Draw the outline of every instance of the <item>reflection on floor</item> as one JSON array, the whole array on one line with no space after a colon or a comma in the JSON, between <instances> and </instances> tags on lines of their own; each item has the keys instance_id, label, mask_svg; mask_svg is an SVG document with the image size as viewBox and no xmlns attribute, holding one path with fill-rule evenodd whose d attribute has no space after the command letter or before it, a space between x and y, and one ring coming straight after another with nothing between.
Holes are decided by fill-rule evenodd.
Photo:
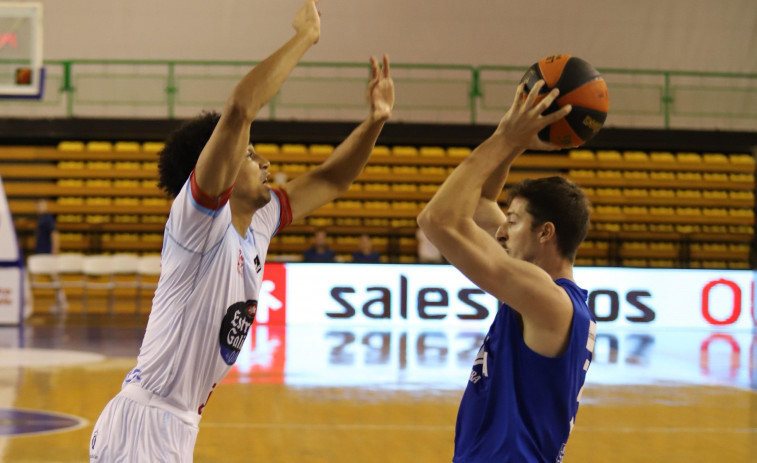
<instances>
[{"instance_id":1,"label":"reflection on floor","mask_svg":"<svg viewBox=\"0 0 757 463\"><path fill-rule=\"evenodd\" d=\"M457 405L484 333L388 327L268 326L254 326L234 369L214 393L202 420L195 455L195 462L450 462ZM604 332L600 331L577 423L566 452L565 462L757 462L757 333L696 331ZM105 404L119 389L125 373L133 366L146 322L145 317L70 317L66 320L36 317L24 327L0 328L0 462L85 462L91 426Z\"/></svg>"}]
</instances>

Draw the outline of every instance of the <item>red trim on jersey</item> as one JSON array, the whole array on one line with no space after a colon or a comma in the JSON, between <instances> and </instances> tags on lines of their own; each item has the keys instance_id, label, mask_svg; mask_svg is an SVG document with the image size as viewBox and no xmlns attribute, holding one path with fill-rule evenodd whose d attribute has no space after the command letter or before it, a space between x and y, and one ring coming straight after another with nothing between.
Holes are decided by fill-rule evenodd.
<instances>
[{"instance_id":1,"label":"red trim on jersey","mask_svg":"<svg viewBox=\"0 0 757 463\"><path fill-rule=\"evenodd\" d=\"M291 207L288 195L283 188L273 188L272 192L273 190L279 199L280 207L280 219L279 217L280 224L278 228L277 233L282 230L292 222L292 214Z\"/></svg>"},{"instance_id":2,"label":"red trim on jersey","mask_svg":"<svg viewBox=\"0 0 757 463\"><path fill-rule=\"evenodd\" d=\"M228 201L233 189L233 185L216 198L203 192L196 183L195 170L193 170L190 176L191 193L194 199L199 205L208 209L217 210L222 208Z\"/></svg>"}]
</instances>

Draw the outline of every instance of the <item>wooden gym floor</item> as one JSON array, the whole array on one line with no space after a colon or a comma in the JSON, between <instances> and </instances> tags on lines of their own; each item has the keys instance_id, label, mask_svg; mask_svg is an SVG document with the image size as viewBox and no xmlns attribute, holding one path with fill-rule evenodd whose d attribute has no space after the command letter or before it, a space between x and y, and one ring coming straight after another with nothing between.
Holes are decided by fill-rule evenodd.
<instances>
[{"instance_id":1,"label":"wooden gym floor","mask_svg":"<svg viewBox=\"0 0 757 463\"><path fill-rule=\"evenodd\" d=\"M472 363L476 349L456 350L452 342L421 352L419 339L429 334L438 341L451 338L449 334L404 332L377 333L358 327L353 332L317 330L312 327L254 327L249 341L254 345L223 384L215 390L202 419L195 452L195 462L337 463L450 462L457 406L467 379L466 365ZM659 332L606 333L599 340L574 430L567 448L565 462L666 463L744 463L757 461L757 333L722 334ZM125 373L133 367L146 320L146 316L92 314L85 316L72 313L65 318L37 314L23 327L0 327L0 463L85 462L91 429L105 403L118 391ZM29 412L49 412L46 418L23 414Z\"/></svg>"}]
</instances>

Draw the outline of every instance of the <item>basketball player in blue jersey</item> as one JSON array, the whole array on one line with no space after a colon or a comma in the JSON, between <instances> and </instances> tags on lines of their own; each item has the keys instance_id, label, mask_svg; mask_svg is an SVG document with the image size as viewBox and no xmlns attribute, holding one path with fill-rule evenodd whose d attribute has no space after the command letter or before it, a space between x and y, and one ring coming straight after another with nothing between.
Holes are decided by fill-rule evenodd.
<instances>
[{"instance_id":1,"label":"basketball player in blue jersey","mask_svg":"<svg viewBox=\"0 0 757 463\"><path fill-rule=\"evenodd\" d=\"M296 14L293 23L296 33L289 41L249 72L236 86L220 114L203 114L171 135L159 157L160 185L175 198L166 224L161 260L161 274L136 366L126 376L120 392L106 405L95 426L89 444L90 462L191 462L200 418L211 394L234 364L255 316L266 254L272 237L291 222L301 218L345 192L364 167L394 103L394 91L386 55L381 66L371 58L372 76L368 90L370 114L333 152L323 164L276 189L269 188L269 162L255 152L250 142L251 123L261 108L269 102L306 51L320 39L320 15L315 0L307 0Z\"/></svg>"},{"instance_id":2,"label":"basketball player in blue jersey","mask_svg":"<svg viewBox=\"0 0 757 463\"><path fill-rule=\"evenodd\" d=\"M526 180L513 186L509 193L507 213L503 214L496 202L512 164L526 149L553 150L559 147L538 140L537 132L569 113L569 105L549 115L541 115L558 96L555 89L539 103L536 98L544 84L541 80L526 97L522 85L518 87L513 105L500 122L494 134L477 147L451 174L418 217L420 227L445 258L479 286L503 302L478 353L459 410L456 427L454 463L526 462L553 463L562 461L565 445L573 427L587 370L592 359L596 324L586 304L587 293L573 281L573 263L578 247L585 237L589 227L589 206L586 197L576 185L560 177Z\"/></svg>"}]
</instances>

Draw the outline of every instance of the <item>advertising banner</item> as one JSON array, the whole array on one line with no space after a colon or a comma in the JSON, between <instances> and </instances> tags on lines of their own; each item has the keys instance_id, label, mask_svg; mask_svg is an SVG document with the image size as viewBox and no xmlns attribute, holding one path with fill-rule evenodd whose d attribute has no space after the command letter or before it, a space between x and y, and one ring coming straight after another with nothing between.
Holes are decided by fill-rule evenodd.
<instances>
[{"instance_id":1,"label":"advertising banner","mask_svg":"<svg viewBox=\"0 0 757 463\"><path fill-rule=\"evenodd\" d=\"M418 390L464 389L474 359L500 304L491 296L484 293L452 266L438 265L287 264L267 263L256 322L226 382L276 382L299 386L352 386ZM753 276L752 271L674 270L601 268L575 268L575 280L588 291L588 300L598 324L594 356L587 378L588 383L613 385L683 383L757 388L757 331L754 327Z\"/></svg>"},{"instance_id":2,"label":"advertising banner","mask_svg":"<svg viewBox=\"0 0 757 463\"><path fill-rule=\"evenodd\" d=\"M484 292L452 266L440 265L286 264L284 284L287 288L285 300L275 303L286 305L286 323L369 324L373 326L399 325L410 326L482 328L490 325L499 306L495 298ZM755 326L753 271L608 268L574 268L574 280L588 292L588 303L600 326L619 328L634 327L750 329Z\"/></svg>"}]
</instances>

